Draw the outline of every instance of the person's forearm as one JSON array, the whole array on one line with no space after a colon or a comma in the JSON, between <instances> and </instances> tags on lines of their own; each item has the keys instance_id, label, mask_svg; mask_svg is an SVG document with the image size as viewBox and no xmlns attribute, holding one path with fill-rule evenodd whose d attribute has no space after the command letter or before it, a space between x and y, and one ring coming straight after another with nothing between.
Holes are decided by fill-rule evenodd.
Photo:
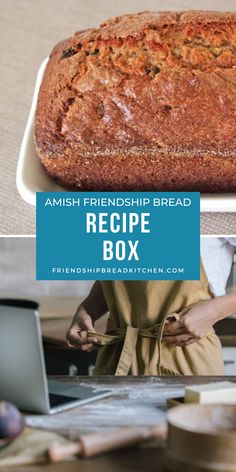
<instances>
[{"instance_id":1,"label":"person's forearm","mask_svg":"<svg viewBox=\"0 0 236 472\"><path fill-rule=\"evenodd\" d=\"M213 298L211 302L212 304L212 308L214 309L216 317L216 321L218 321L230 316L236 313L236 292L232 292L232 293L214 298Z\"/></svg>"},{"instance_id":2,"label":"person's forearm","mask_svg":"<svg viewBox=\"0 0 236 472\"><path fill-rule=\"evenodd\" d=\"M97 280L92 287L89 294L78 307L77 312L81 311L84 309L91 317L94 322L98 319L108 311L108 309L104 295L102 289L101 283Z\"/></svg>"}]
</instances>

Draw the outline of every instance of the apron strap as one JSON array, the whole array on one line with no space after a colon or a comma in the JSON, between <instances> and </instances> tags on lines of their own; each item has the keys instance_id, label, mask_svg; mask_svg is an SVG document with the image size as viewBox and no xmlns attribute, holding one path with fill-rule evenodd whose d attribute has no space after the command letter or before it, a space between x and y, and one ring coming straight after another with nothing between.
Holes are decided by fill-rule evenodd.
<instances>
[{"instance_id":1,"label":"apron strap","mask_svg":"<svg viewBox=\"0 0 236 472\"><path fill-rule=\"evenodd\" d=\"M139 333L139 328L135 328L131 326L127 326L124 342L122 350L118 364L116 370L115 375L121 375L119 376L125 375L123 376L128 375L132 364L133 357L136 352L136 346Z\"/></svg>"},{"instance_id":2,"label":"apron strap","mask_svg":"<svg viewBox=\"0 0 236 472\"><path fill-rule=\"evenodd\" d=\"M175 319L175 321L179 321L180 317L177 313L173 313L171 314L167 314L162 320L157 334L157 338L158 355L157 370L158 376L161 376L162 375L161 370L161 344L163 336L163 334L166 322L169 319Z\"/></svg>"},{"instance_id":3,"label":"apron strap","mask_svg":"<svg viewBox=\"0 0 236 472\"><path fill-rule=\"evenodd\" d=\"M115 344L124 340L124 332L120 333L122 334L114 335L116 334L112 335L107 334L99 333L95 331L87 331L88 340L91 337L97 339L98 347L100 346L104 346L108 345ZM117 332L121 331L122 330L117 330Z\"/></svg>"},{"instance_id":4,"label":"apron strap","mask_svg":"<svg viewBox=\"0 0 236 472\"><path fill-rule=\"evenodd\" d=\"M136 349L137 341L139 336L144 337L151 338L155 338L157 343L158 353L157 372L160 377L161 375L161 345L165 324L168 319L173 319L176 321L178 321L180 317L177 313L172 313L164 316L161 322L155 325L148 328L141 329L128 326L124 329L117 329L115 334L111 335L88 331L88 337L93 337L97 338L98 345L103 346L117 343L123 341L123 345L121 353L116 370L115 375L125 376L129 374L130 369L136 353Z\"/></svg>"}]
</instances>

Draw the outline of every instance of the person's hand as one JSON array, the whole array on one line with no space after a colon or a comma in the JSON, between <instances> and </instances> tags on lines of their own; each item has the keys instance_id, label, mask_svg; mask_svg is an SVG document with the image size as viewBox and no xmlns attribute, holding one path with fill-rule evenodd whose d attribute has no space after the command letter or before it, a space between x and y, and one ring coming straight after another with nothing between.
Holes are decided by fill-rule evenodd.
<instances>
[{"instance_id":1,"label":"person's hand","mask_svg":"<svg viewBox=\"0 0 236 472\"><path fill-rule=\"evenodd\" d=\"M167 344L173 344L179 346L187 346L202 339L210 330L217 320L215 308L214 300L206 300L190 305L179 312L180 318L178 321L173 321L167 320L164 330L163 341Z\"/></svg>"},{"instance_id":2,"label":"person's hand","mask_svg":"<svg viewBox=\"0 0 236 472\"><path fill-rule=\"evenodd\" d=\"M93 322L91 317L86 311L83 307L80 307L76 313L74 317L71 325L67 332L66 337L70 345L77 347L80 347L81 350L89 352L95 348L97 342L96 337L89 336L89 340L86 332L90 331L95 332L95 330L93 326Z\"/></svg>"}]
</instances>

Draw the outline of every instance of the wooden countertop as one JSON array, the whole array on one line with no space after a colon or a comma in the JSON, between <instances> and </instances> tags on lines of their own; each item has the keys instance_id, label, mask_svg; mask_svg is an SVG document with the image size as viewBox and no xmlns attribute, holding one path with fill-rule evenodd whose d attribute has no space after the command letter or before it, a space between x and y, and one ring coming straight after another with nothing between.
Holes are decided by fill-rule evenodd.
<instances>
[{"instance_id":1,"label":"wooden countertop","mask_svg":"<svg viewBox=\"0 0 236 472\"><path fill-rule=\"evenodd\" d=\"M60 432L72 439L76 439L80 434L106 431L117 427L135 425L155 425L165 422L166 399L183 395L185 386L194 383L205 383L225 380L225 377L122 377L105 376L107 377L55 377L58 379L62 379L68 382L86 385L99 388L109 389L113 393L110 397L55 415L27 415L26 420L28 425L39 427ZM139 447L107 454L90 459L84 459L77 462L42 467L44 472L72 472L77 471L79 466L80 472L114 472L122 470L136 471L143 470L148 461L150 472L162 471L162 465L163 453L161 449L156 447ZM40 467L35 466L31 467L18 467L17 472L39 472ZM236 382L236 376L227 379Z\"/></svg>"}]
</instances>

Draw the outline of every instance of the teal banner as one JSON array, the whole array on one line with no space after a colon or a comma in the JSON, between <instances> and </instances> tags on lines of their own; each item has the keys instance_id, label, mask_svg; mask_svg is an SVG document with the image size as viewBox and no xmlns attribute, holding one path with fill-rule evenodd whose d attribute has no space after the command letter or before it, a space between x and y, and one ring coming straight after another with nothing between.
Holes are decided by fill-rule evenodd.
<instances>
[{"instance_id":1,"label":"teal banner","mask_svg":"<svg viewBox=\"0 0 236 472\"><path fill-rule=\"evenodd\" d=\"M191 193L121 192L92 192L87 193L61 192L54 193L41 192L37 194L37 229L36 233L37 253L37 280L95 280L145 280L153 279L168 280L197 280L200 276L200 194L196 192Z\"/></svg>"}]
</instances>

